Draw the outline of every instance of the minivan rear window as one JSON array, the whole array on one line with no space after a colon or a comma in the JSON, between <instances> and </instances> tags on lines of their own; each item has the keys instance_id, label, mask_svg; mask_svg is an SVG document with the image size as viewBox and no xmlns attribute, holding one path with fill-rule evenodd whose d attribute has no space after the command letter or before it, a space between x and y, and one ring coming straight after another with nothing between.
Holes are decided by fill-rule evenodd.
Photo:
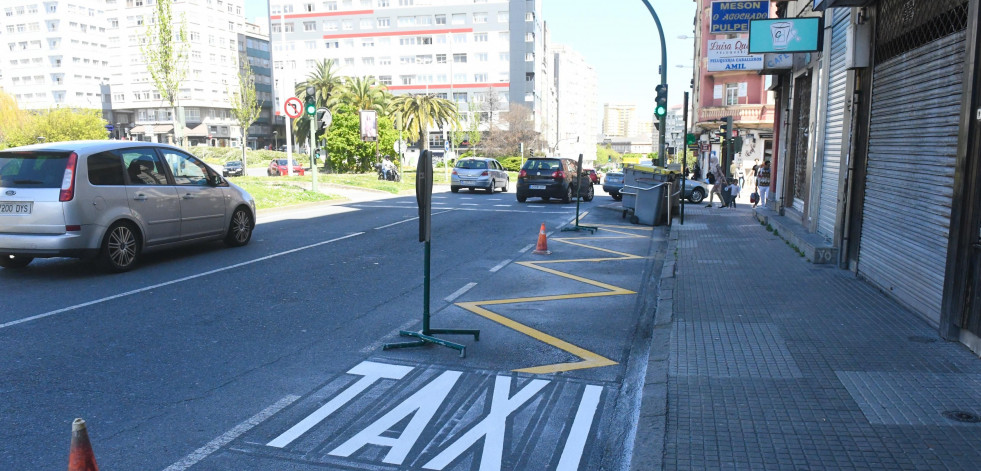
<instances>
[{"instance_id":1,"label":"minivan rear window","mask_svg":"<svg viewBox=\"0 0 981 471\"><path fill-rule=\"evenodd\" d=\"M92 155L87 158L89 179L90 183L94 185L124 185L124 169L122 159L118 155L108 152L104 152Z\"/></svg>"},{"instance_id":2,"label":"minivan rear window","mask_svg":"<svg viewBox=\"0 0 981 471\"><path fill-rule=\"evenodd\" d=\"M42 152L0 152L0 187L11 188L61 188L68 159L70 152L60 152L44 151Z\"/></svg>"}]
</instances>

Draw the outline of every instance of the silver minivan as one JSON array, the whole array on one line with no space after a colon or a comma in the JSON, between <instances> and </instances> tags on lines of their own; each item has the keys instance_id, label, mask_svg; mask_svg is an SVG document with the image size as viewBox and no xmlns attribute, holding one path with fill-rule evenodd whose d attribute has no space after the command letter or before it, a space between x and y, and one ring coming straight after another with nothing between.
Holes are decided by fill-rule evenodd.
<instances>
[{"instance_id":1,"label":"silver minivan","mask_svg":"<svg viewBox=\"0 0 981 471\"><path fill-rule=\"evenodd\" d=\"M244 246L250 241L255 224L255 202L243 188L230 183L209 166L181 148L163 144L128 141L71 141L24 146L0 151L0 268L21 268L27 266L34 258L67 257L93 259L110 272L124 272L136 266L143 251L191 242L222 240L229 246Z\"/></svg>"}]
</instances>

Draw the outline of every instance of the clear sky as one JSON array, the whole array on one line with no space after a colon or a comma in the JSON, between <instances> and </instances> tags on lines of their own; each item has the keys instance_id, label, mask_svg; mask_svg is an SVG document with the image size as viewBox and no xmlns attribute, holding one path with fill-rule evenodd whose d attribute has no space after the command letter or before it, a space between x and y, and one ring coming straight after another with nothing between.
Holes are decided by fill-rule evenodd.
<instances>
[{"instance_id":1,"label":"clear sky","mask_svg":"<svg viewBox=\"0 0 981 471\"><path fill-rule=\"evenodd\" d=\"M599 104L614 103L637 104L639 119L652 119L654 88L659 82L660 44L655 23L642 0L543 0L541 16L548 26L552 42L568 45L582 54L597 71L599 78ZM668 60L669 107L682 104L682 92L688 91L692 74L693 39L680 39L679 36L693 37L693 25L696 3L691 0L649 0L658 15L664 29ZM267 0L245 0L245 16L249 19L267 16Z\"/></svg>"}]
</instances>

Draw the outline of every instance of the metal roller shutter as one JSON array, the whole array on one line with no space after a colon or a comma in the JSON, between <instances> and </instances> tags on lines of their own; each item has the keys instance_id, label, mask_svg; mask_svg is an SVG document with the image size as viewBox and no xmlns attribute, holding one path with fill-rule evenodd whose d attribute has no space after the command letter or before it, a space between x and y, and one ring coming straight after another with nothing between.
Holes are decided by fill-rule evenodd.
<instances>
[{"instance_id":1,"label":"metal roller shutter","mask_svg":"<svg viewBox=\"0 0 981 471\"><path fill-rule=\"evenodd\" d=\"M837 215L843 127L843 119L845 111L847 71L845 67L846 37L850 16L850 9L833 9L833 17L830 58L830 66L826 110L825 131L823 147L823 163L817 232L829 240L833 240Z\"/></svg>"},{"instance_id":2,"label":"metal roller shutter","mask_svg":"<svg viewBox=\"0 0 981 471\"><path fill-rule=\"evenodd\" d=\"M861 275L928 319L939 324L947 250L962 93L962 75L966 54L965 33L961 31L923 45L891 58L875 66L870 121L866 189L858 271Z\"/></svg>"}]
</instances>

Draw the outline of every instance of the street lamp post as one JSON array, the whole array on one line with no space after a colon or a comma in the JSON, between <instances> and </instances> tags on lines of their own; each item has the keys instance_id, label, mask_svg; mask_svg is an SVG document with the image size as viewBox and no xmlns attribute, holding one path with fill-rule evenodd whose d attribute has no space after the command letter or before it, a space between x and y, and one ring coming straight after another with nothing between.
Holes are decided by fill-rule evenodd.
<instances>
[{"instance_id":1,"label":"street lamp post","mask_svg":"<svg viewBox=\"0 0 981 471\"><path fill-rule=\"evenodd\" d=\"M274 137L274 150L277 150L278 152L278 131L276 130L273 131Z\"/></svg>"},{"instance_id":2,"label":"street lamp post","mask_svg":"<svg viewBox=\"0 0 981 471\"><path fill-rule=\"evenodd\" d=\"M651 14L656 24L661 44L661 64L659 68L660 76L661 80L660 84L665 87L667 86L666 79L667 60L666 45L662 26L655 11L648 0L642 0L645 5ZM659 116L660 125L659 128L659 143L658 162L660 166L664 166L665 162L665 133L666 129L665 116Z\"/></svg>"}]
</instances>

